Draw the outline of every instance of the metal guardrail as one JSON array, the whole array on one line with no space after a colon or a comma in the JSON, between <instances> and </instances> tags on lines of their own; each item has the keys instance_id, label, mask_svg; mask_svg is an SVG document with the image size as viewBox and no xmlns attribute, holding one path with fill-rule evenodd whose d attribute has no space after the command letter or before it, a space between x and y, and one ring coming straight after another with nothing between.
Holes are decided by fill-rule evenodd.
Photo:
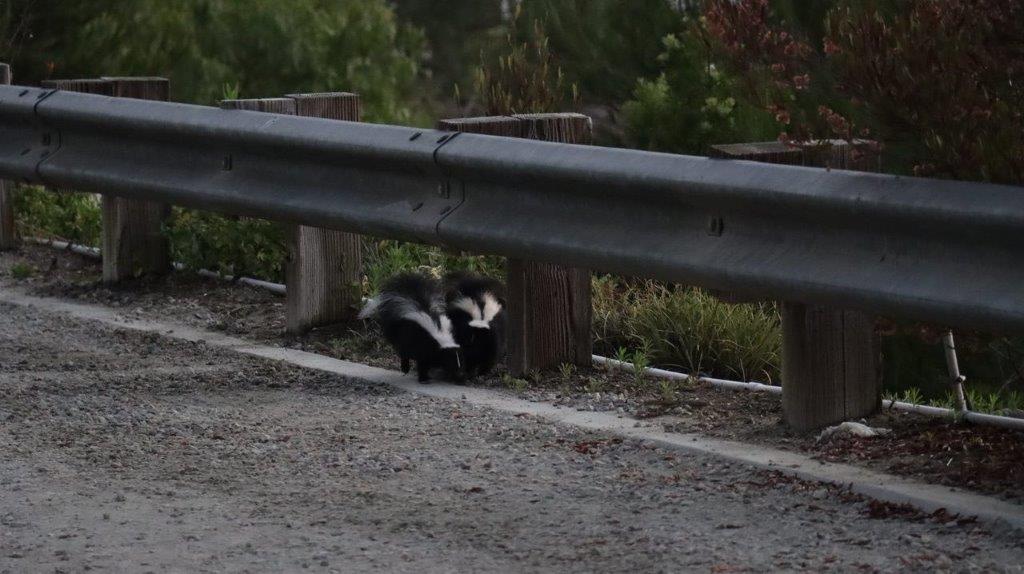
<instances>
[{"instance_id":1,"label":"metal guardrail","mask_svg":"<svg viewBox=\"0 0 1024 574\"><path fill-rule=\"evenodd\" d=\"M249 112L0 85L0 177L362 233L699 285L756 297L809 302L956 325L1013 330L1024 329L1024 188L725 160Z\"/></svg>"}]
</instances>

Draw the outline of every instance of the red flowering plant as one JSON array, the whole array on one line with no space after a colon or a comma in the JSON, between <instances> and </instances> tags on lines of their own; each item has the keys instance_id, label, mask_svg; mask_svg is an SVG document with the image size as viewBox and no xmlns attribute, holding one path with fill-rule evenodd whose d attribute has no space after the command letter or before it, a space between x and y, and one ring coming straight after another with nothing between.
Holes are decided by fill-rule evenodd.
<instances>
[{"instance_id":1,"label":"red flowering plant","mask_svg":"<svg viewBox=\"0 0 1024 574\"><path fill-rule=\"evenodd\" d=\"M1018 0L909 0L904 8L887 16L872 8L845 6L832 10L827 19L825 49L832 67L837 71L838 90L862 106L885 131L886 138L908 149L914 172L921 175L1024 184L1024 4Z\"/></svg>"},{"instance_id":2,"label":"red flowering plant","mask_svg":"<svg viewBox=\"0 0 1024 574\"><path fill-rule=\"evenodd\" d=\"M829 106L819 104L822 100L822 91L828 87L827 75L818 72L821 67L820 56L798 32L788 29L785 22L775 20L769 0L708 0L704 13L704 23L708 35L717 46L719 53L745 89L749 98L772 114L780 128L779 141L797 145L809 145L825 136L854 140L853 125L845 116L832 111Z\"/></svg>"},{"instance_id":3,"label":"red flowering plant","mask_svg":"<svg viewBox=\"0 0 1024 574\"><path fill-rule=\"evenodd\" d=\"M891 163L920 175L1024 184L1024 3L1017 0L907 0L894 9L878 2L842 0L827 15L819 48L774 15L769 0L708 0L704 12L707 31L717 44L720 55L743 80L749 96L775 115L783 140L802 145L823 138L840 138L856 144L859 138L876 137L887 143Z\"/></svg>"}]
</instances>

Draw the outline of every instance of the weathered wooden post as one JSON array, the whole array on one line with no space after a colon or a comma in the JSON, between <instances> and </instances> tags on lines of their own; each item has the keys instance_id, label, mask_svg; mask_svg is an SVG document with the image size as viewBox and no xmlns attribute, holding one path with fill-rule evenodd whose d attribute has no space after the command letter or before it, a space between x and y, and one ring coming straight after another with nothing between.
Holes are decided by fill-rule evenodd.
<instances>
[{"instance_id":1,"label":"weathered wooden post","mask_svg":"<svg viewBox=\"0 0 1024 574\"><path fill-rule=\"evenodd\" d=\"M171 265L169 243L162 230L170 212L170 206L159 202L123 198L103 193L101 207L103 227L100 249L103 257L103 281L113 283L147 274L162 274L168 271ZM166 78L148 77L105 77L98 79L66 80L49 80L41 84L45 88L129 98L165 101L169 101L169 82Z\"/></svg>"},{"instance_id":2,"label":"weathered wooden post","mask_svg":"<svg viewBox=\"0 0 1024 574\"><path fill-rule=\"evenodd\" d=\"M103 232L101 251L103 255L103 280L108 283L117 282L144 274L162 274L171 269L169 240L163 232L163 228L170 215L170 205L158 202L130 199L104 194L102 198ZM166 78L148 77L106 77L102 80L109 82L115 97L164 101L169 101L169 82Z\"/></svg>"},{"instance_id":3,"label":"weathered wooden post","mask_svg":"<svg viewBox=\"0 0 1024 574\"><path fill-rule=\"evenodd\" d=\"M286 326L289 332L298 333L319 325L354 320L358 314L362 295L362 238L358 234L301 225L291 225L288 235L288 260L286 268L287 300ZM295 101L297 115L348 121L361 121L361 103L358 94L339 92L333 93L294 94L287 96Z\"/></svg>"},{"instance_id":4,"label":"weathered wooden post","mask_svg":"<svg viewBox=\"0 0 1024 574\"><path fill-rule=\"evenodd\" d=\"M316 326L352 320L356 316L361 302L362 258L362 241L360 235L301 225L290 225L287 232L288 244L288 260L286 264L286 327L289 333L300 333ZM361 103L358 95L344 92L330 93L294 94L283 98L275 98L222 101L221 106L227 109L241 109L351 121L361 121Z\"/></svg>"},{"instance_id":5,"label":"weathered wooden post","mask_svg":"<svg viewBox=\"0 0 1024 574\"><path fill-rule=\"evenodd\" d=\"M8 250L16 247L16 240L15 225L13 204L14 196L13 184L0 179L0 250ZM0 63L0 85L7 85L12 83L11 69L8 64Z\"/></svg>"},{"instance_id":6,"label":"weathered wooden post","mask_svg":"<svg viewBox=\"0 0 1024 574\"><path fill-rule=\"evenodd\" d=\"M794 429L804 431L873 414L881 406L881 359L879 342L872 317L859 311L839 310L817 305L792 302L781 302L783 340L782 363L783 407L785 420ZM712 157L878 172L878 156L869 154L855 159L850 145L840 139L820 148L799 148L775 142L713 146Z\"/></svg>"},{"instance_id":7,"label":"weathered wooden post","mask_svg":"<svg viewBox=\"0 0 1024 574\"><path fill-rule=\"evenodd\" d=\"M592 359L591 319L592 315L590 274L588 270L510 258L507 263L507 276L509 324L508 343L508 368L515 377L536 369L548 369L564 363L590 366ZM438 129L569 143L592 143L592 122L588 116L570 113L555 113L440 120Z\"/></svg>"}]
</instances>

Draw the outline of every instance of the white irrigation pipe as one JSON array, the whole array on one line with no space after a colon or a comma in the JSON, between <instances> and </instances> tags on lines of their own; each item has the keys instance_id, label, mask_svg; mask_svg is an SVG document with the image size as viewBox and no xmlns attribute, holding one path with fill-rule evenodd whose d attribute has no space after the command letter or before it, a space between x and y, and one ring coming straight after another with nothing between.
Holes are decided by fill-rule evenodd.
<instances>
[{"instance_id":1,"label":"white irrigation pipe","mask_svg":"<svg viewBox=\"0 0 1024 574\"><path fill-rule=\"evenodd\" d=\"M777 394L781 394L781 387L753 382L743 382L710 378L699 377L695 380L705 382L715 387L737 390L749 390ZM659 378L687 381L691 381L695 378L684 373L654 368L644 368L644 374ZM619 369L634 372L636 368L633 364L593 354L592 359L596 364L605 365Z\"/></svg>"},{"instance_id":2,"label":"white irrigation pipe","mask_svg":"<svg viewBox=\"0 0 1024 574\"><path fill-rule=\"evenodd\" d=\"M947 408L921 405L886 399L882 401L883 408L954 420L958 418L974 423L985 424L1024 431L1024 419L979 413L967 410L959 411ZM743 382L702 377L696 377L682 373L653 368L645 368L644 373L653 377L677 380L704 382L714 387L736 390L746 390L778 394L782 394L782 387L753 382ZM596 363L634 372L636 368L633 364L593 354L592 359Z\"/></svg>"},{"instance_id":3,"label":"white irrigation pipe","mask_svg":"<svg viewBox=\"0 0 1024 574\"><path fill-rule=\"evenodd\" d=\"M27 236L26 241L42 245L48 245L61 250L68 250L81 255L98 259L102 257L99 248L80 245L57 240L51 240ZM279 295L285 295L286 289L284 285L247 277L241 277L236 281L239 283L267 290ZM200 276L228 281L235 281L234 277L224 275L218 272L205 269L195 271ZM173 266L175 270L181 271L187 269L183 263L175 262Z\"/></svg>"},{"instance_id":4,"label":"white irrigation pipe","mask_svg":"<svg viewBox=\"0 0 1024 574\"><path fill-rule=\"evenodd\" d=\"M90 258L101 259L101 254L98 248L69 243L62 241L45 239L34 237L26 237L25 240L31 243L42 245L50 246L56 249L70 251Z\"/></svg>"},{"instance_id":5,"label":"white irrigation pipe","mask_svg":"<svg viewBox=\"0 0 1024 574\"><path fill-rule=\"evenodd\" d=\"M974 423L983 424L1024 431L1024 419L980 413L964 409L960 410L887 400L882 401L883 408L954 420L958 418ZM779 386L753 382L743 382L704 377L697 377L696 381L702 381L714 387L736 390L743 390L781 394L783 389ZM100 257L100 252L97 248L71 244L61 241L40 239L29 237L28 241L61 249L69 249L76 253L95 258ZM286 285L243 277L238 282L255 287L262 288L283 296L286 292ZM644 369L645 374L658 378L689 381L696 378L683 373L649 367ZM949 340L945 346L951 374L955 382L962 383L962 378L956 365L955 348L952 343L951 331L947 336ZM632 372L636 369L633 364L593 354L592 359L596 364L606 365ZM224 276L219 273L203 269L196 272L200 275L219 279L234 280L229 276ZM180 270L184 268L181 263L175 263L174 268ZM949 353L953 353L951 363ZM962 396L962 385L959 389Z\"/></svg>"}]
</instances>

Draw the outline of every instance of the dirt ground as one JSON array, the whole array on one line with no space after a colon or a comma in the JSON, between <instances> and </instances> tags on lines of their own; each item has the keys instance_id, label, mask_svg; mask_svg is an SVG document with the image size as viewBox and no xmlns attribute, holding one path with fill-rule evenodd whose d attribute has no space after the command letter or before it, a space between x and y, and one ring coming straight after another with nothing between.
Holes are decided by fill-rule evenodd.
<instances>
[{"instance_id":1,"label":"dirt ground","mask_svg":"<svg viewBox=\"0 0 1024 574\"><path fill-rule=\"evenodd\" d=\"M0 304L0 547L0 572L167 571L232 572L448 572L452 571L535 572L820 571L1018 571L1024 560L1024 537L941 514L930 516L853 496L841 490L699 456L685 456L648 445L448 401L437 400L145 333L115 329L33 309Z\"/></svg>"},{"instance_id":2,"label":"dirt ground","mask_svg":"<svg viewBox=\"0 0 1024 574\"><path fill-rule=\"evenodd\" d=\"M828 461L855 464L932 483L961 487L1019 502L1024 501L1024 433L989 427L964 425L894 411L884 412L866 423L894 430L889 436L869 439L843 438L819 443L815 434L793 434L781 422L781 405L777 395L719 390L706 385L671 385L652 378L641 379L616 369L593 368L564 373L538 374L528 381L513 380L500 374L471 384L499 389L528 399L572 406L582 410L613 411L658 422L668 431L695 432L802 452ZM118 308L128 315L170 319L263 342L287 346L396 370L398 362L373 328L361 322L317 330L298 339L284 334L284 299L262 290L177 272L157 282L144 280L115 289L99 285L100 267L96 260L42 246L25 246L21 251L0 256L0 281L26 287L37 294L76 299ZM30 275L15 279L11 272L18 265Z\"/></svg>"}]
</instances>

